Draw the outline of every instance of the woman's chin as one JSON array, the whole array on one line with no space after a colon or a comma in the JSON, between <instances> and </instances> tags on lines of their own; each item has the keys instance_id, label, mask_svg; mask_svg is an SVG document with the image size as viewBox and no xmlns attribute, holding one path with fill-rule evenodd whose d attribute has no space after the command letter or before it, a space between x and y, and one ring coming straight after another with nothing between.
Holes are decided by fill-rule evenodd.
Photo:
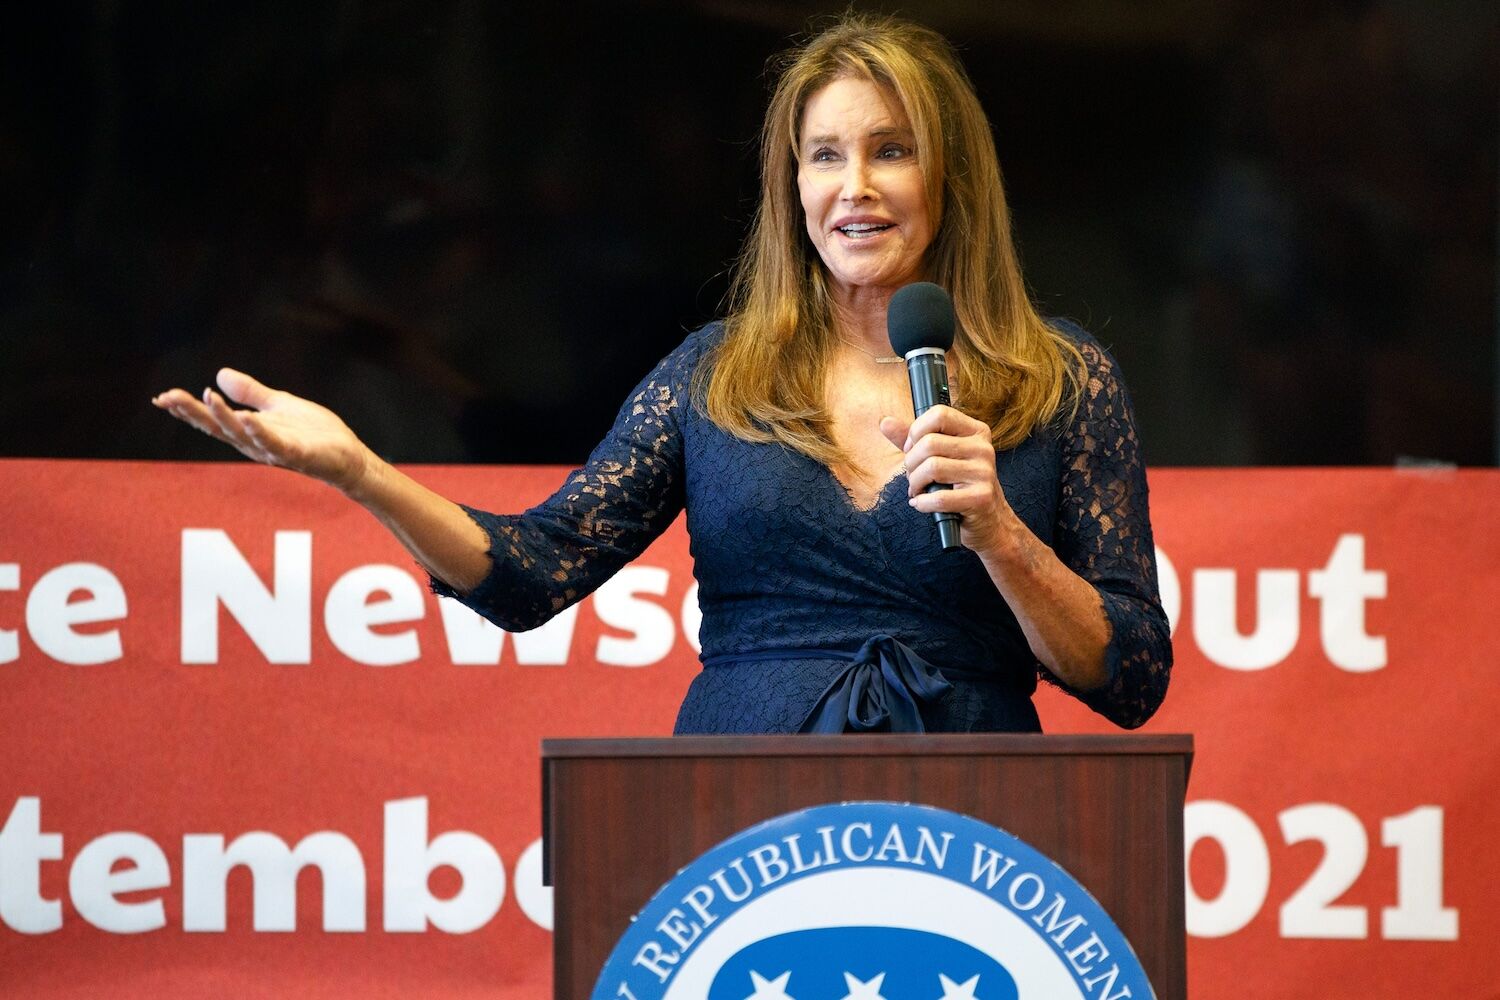
<instances>
[{"instance_id":1,"label":"woman's chin","mask_svg":"<svg viewBox=\"0 0 1500 1000\"><path fill-rule=\"evenodd\" d=\"M905 269L853 268L825 269L830 285L845 297L877 293L888 294L914 281L919 280L919 276Z\"/></svg>"}]
</instances>

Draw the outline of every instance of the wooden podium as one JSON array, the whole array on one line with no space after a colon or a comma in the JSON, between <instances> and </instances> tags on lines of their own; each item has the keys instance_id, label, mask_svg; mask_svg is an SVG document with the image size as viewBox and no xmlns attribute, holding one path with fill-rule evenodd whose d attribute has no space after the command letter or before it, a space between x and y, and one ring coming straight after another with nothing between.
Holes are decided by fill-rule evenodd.
<instances>
[{"instance_id":1,"label":"wooden podium","mask_svg":"<svg viewBox=\"0 0 1500 1000\"><path fill-rule=\"evenodd\" d=\"M787 812L822 804L861 799L920 803L968 815L1000 827L1052 858L1088 889L1131 943L1160 1000L1181 1000L1186 994L1183 808L1193 743L1188 735L1055 736L1022 734L962 734L634 738L542 741L544 870L554 889L554 997L558 1000L587 1000L605 960L633 917L662 885L699 855L741 830Z\"/></svg>"}]
</instances>

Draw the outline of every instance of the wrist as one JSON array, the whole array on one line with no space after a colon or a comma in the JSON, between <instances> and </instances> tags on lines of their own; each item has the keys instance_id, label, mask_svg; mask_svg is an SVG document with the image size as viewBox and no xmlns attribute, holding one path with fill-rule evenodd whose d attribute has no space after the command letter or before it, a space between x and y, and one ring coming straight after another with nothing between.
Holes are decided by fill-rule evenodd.
<instances>
[{"instance_id":1,"label":"wrist","mask_svg":"<svg viewBox=\"0 0 1500 1000\"><path fill-rule=\"evenodd\" d=\"M1010 575L1016 567L1031 565L1036 561L1032 548L1040 542L1014 512L1007 507L997 513L990 528L970 547L992 573L998 571Z\"/></svg>"},{"instance_id":2,"label":"wrist","mask_svg":"<svg viewBox=\"0 0 1500 1000\"><path fill-rule=\"evenodd\" d=\"M366 446L361 445L356 461L351 464L351 468L342 476L329 483L354 502L367 506L379 495L382 483L393 469Z\"/></svg>"}]
</instances>

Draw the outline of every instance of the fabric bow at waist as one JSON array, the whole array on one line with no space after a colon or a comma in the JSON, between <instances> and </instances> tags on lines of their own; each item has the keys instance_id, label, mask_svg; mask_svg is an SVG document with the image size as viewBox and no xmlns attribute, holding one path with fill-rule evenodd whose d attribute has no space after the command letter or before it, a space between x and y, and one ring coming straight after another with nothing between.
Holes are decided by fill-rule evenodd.
<instances>
[{"instance_id":1,"label":"fabric bow at waist","mask_svg":"<svg viewBox=\"0 0 1500 1000\"><path fill-rule=\"evenodd\" d=\"M942 671L905 644L883 633L869 638L855 653L825 649L761 651L713 657L704 661L705 668L744 662L804 659L837 659L848 663L822 693L799 729L804 733L826 733L882 731L916 733L926 732L920 706L937 701L953 689L945 675L988 680L964 671Z\"/></svg>"}]
</instances>

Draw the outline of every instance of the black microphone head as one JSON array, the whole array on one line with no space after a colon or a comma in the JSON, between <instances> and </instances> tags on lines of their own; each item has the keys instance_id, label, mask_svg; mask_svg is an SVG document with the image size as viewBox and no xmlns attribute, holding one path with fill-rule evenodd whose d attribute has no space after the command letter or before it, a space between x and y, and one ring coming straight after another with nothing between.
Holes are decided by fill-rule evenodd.
<instances>
[{"instance_id":1,"label":"black microphone head","mask_svg":"<svg viewBox=\"0 0 1500 1000\"><path fill-rule=\"evenodd\" d=\"M934 283L920 282L904 286L893 294L888 306L887 320L888 338L895 354L903 357L913 350L924 348L935 348L945 351L951 349L954 340L955 316L952 300L944 289Z\"/></svg>"}]
</instances>

